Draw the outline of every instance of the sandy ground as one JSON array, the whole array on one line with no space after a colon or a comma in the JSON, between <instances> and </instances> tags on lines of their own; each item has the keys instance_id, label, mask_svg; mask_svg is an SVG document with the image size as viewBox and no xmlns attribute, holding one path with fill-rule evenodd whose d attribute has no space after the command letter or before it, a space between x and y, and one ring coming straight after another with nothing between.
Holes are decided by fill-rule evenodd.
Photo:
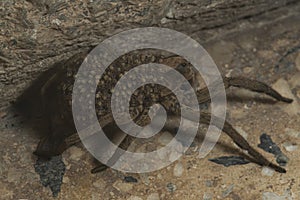
<instances>
[{"instance_id":1,"label":"sandy ground","mask_svg":"<svg viewBox=\"0 0 300 200\"><path fill-rule=\"evenodd\" d=\"M171 165L161 170L145 174L126 174L110 169L102 173L92 174L90 172L94 165L92 156L80 145L72 147L62 154L66 169L60 193L56 199L127 199L131 200L186 199L267 199L300 199L300 172L298 168L300 164L300 55L300 15L294 14L300 11L300 6L295 6L283 11L277 10L249 19L245 19L234 28L226 26L214 31L224 31L223 36L207 43L205 47L218 65L223 73L229 76L236 76L241 75L266 82L285 95L294 99L293 104L278 103L267 97L235 88L230 91L228 99L228 119L247 139L254 146L258 147L260 134L265 133L271 136L273 140L289 158L286 174L281 174L252 163L244 165L226 167L212 163L207 159L228 155L238 155L239 150L226 135L222 135L217 145L205 158L198 159L197 146L190 149L187 154ZM1 154L0 159L0 199L53 199L52 194L49 188L42 187L38 175L33 168L37 158L32 154L39 140L39 136L31 125L26 124L26 120L14 113L11 109L7 108L0 112L0 130L1 134L0 147ZM135 183L123 181L125 176L131 176L137 179ZM260 150L267 157L275 162L274 156Z\"/></svg>"}]
</instances>

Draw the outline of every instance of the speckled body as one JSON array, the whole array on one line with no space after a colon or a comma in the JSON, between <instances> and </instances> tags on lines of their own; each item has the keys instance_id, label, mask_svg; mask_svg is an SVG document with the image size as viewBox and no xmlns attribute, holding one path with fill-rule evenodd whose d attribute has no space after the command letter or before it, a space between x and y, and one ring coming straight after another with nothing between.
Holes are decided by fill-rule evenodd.
<instances>
[{"instance_id":1,"label":"speckled body","mask_svg":"<svg viewBox=\"0 0 300 200\"><path fill-rule=\"evenodd\" d=\"M214 90L211 94L207 88L199 88L199 79L192 66L179 56L173 55L167 52L156 52L152 50L145 50L137 52L132 52L117 59L105 70L101 77L97 77L96 71L97 64L91 67L83 76L84 76L76 90L73 90L74 81L78 70L88 53L88 51L77 54L66 61L61 63L57 68L57 72L51 76L42 88L42 94L45 113L48 117L51 131L50 135L41 140L35 152L36 156L49 157L60 154L71 145L79 141L74 124L72 113L72 92L80 94L78 106L84 105L95 106L96 110L96 114L100 125L104 128L110 125L114 125L114 120L111 113L111 96L115 86L119 79L129 70L139 65L149 63L157 63L164 64L175 69L182 74L193 88L197 97L198 103L201 104L209 102L211 95L217 95L219 90ZM148 114L149 108L154 104L161 104L165 109L170 117L175 123L169 126L178 125L178 119L180 116L180 105L175 95L166 87L155 84L146 84L137 89L132 95L130 101L129 110L132 120L137 124L141 126L147 125L151 120ZM270 162L250 145L226 120L224 126L219 119L209 113L201 112L201 119L193 117L198 115L187 116L192 120L209 125L212 117L215 125L229 136L230 136L237 145L248 152L259 164L271 167L280 172L285 172L284 169ZM284 97L265 83L241 77L223 77L223 80L219 80L212 84L213 88L217 88L221 83L227 90L230 86L243 88L268 95L279 101L290 103L293 100ZM120 145L122 148L126 149L134 137L127 136ZM97 87L95 94L88 90L91 81L96 81ZM95 95L95 105L91 102L85 102L87 95ZM117 109L124 110L124 103L121 96ZM81 117L80 121L89 124L89 118ZM122 85L124 93L130 86L130 82L126 85ZM184 87L183 83L178 82L175 87L179 88ZM189 94L185 94L185 100L189 102ZM93 172L103 170L101 166ZM107 136L111 135L108 131Z\"/></svg>"},{"instance_id":2,"label":"speckled body","mask_svg":"<svg viewBox=\"0 0 300 200\"><path fill-rule=\"evenodd\" d=\"M60 154L66 148L63 140L76 132L73 121L72 110L72 92L77 92L82 93L82 98L78 100L86 104L85 99L85 95L94 95L95 97L95 106L100 125L105 126L113 122L111 111L111 96L114 88L119 79L129 70L139 65L153 62L167 65L174 68L184 75L194 88L198 87L193 69L186 61L179 57L166 52L160 53L149 50L140 52L132 52L119 58L108 67L101 77L96 76L98 82L95 94L89 93L86 89L88 86L88 81L96 81L90 76L95 76L93 70L89 71L90 74L86 74L87 78L80 86L79 90L73 91L73 87L76 75L78 70L88 53L88 51L77 54L72 57L62 64L58 72L54 74L44 86L42 90L44 101L45 112L49 117L52 131L52 135L41 145L39 150L38 155L53 155ZM155 84L147 84L142 86L132 94L130 104L129 110L131 117L138 125L143 126L147 125L150 121L148 114L149 108L154 104L159 103L164 106L166 110L172 113L180 114L180 107L176 97L168 88ZM124 104L120 101L117 106L124 106ZM127 87L131 87L127 85L124 89L125 92ZM83 121L88 120L83 117ZM44 151L42 147L45 147Z\"/></svg>"}]
</instances>

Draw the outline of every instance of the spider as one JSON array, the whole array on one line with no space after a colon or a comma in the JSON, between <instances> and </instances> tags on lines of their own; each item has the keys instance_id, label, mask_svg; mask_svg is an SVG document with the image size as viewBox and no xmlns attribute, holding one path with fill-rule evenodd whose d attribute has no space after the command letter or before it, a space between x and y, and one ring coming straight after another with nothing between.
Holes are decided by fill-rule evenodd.
<instances>
[{"instance_id":1,"label":"spider","mask_svg":"<svg viewBox=\"0 0 300 200\"><path fill-rule=\"evenodd\" d=\"M70 146L75 144L80 141L74 123L71 109L73 86L75 80L75 76L82 62L83 62L89 51L85 51L77 54L66 60L55 65L51 71L54 71L44 83L41 89L41 93L44 111L49 123L49 133L46 137L41 139L34 154L38 156L48 158L52 156L59 155ZM207 87L199 88L199 79L192 65L179 56L164 52L164 53L148 50L141 50L143 51L131 52L115 60L106 70L101 78L97 80L98 82L95 98L95 106L99 123L103 128L108 136L112 134L110 127L116 126L111 111L110 102L114 87L123 74L138 65L148 63L158 63L165 64L173 68L182 74L189 82L195 90L199 104L209 103L211 98ZM148 115L149 109L153 104L159 103L167 110L168 118L164 128L171 129L178 124L180 113L180 106L176 97L168 88L155 84L147 84L137 89L132 96L130 102L130 114L133 121L140 126L144 126L150 123L151 119ZM286 173L285 169L271 162L267 159L247 142L235 129L227 120L222 127L221 120L207 112L201 111L200 115L200 119L189 117L189 120L194 121L209 125L211 118L214 118L214 125L220 129L230 137L241 149L246 150L251 157L260 165L270 167L281 173ZM279 101L291 103L293 100L283 96L266 84L256 80L252 80L244 77L227 77L223 76L223 80L214 84L224 84L226 90L231 87L243 88L252 91L268 95ZM127 135L119 145L122 149L126 150L135 137ZM94 173L104 170L108 167L100 163L91 171ZM84 97L89 94L83 92L81 101L84 101ZM117 151L110 160L119 156ZM119 102L121 107L123 102ZM180 82L178 87L181 87Z\"/></svg>"}]
</instances>

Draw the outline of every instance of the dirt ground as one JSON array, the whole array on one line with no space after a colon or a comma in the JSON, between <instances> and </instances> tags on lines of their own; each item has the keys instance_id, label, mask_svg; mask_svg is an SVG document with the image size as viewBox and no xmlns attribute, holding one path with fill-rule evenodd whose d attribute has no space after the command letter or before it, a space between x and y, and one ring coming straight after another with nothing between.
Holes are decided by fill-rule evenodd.
<instances>
[{"instance_id":1,"label":"dirt ground","mask_svg":"<svg viewBox=\"0 0 300 200\"><path fill-rule=\"evenodd\" d=\"M80 145L72 147L62 154L66 169L61 187L61 191L56 199L126 199L130 200L187 199L236 199L263 199L267 200L280 199L300 199L300 172L298 168L300 164L300 25L300 4L284 9L279 9L249 19L245 19L233 25L228 25L212 31L223 32L222 37L215 38L204 45L222 72L228 76L236 76L241 75L266 82L286 96L295 99L291 105L277 102L266 96L235 88L230 91L228 97L228 119L248 140L255 148L259 142L259 138L262 133L267 133L288 157L289 161L286 167L287 173L281 174L253 163L227 167L211 162L207 159L229 155L238 155L239 150L226 135L222 135L217 145L205 158L199 159L197 151L197 146L190 149L187 154L171 165L161 170L145 174L126 174L110 169L101 173L93 174L89 173L93 166L93 157ZM1 134L0 147L1 156L0 169L0 199L53 199L51 190L40 183L39 175L35 172L34 165L37 158L32 154L39 140L39 136L31 125L26 124L26 119L19 116L9 107L0 112L0 130ZM124 182L124 176L133 176L138 182ZM271 160L275 162L274 156L261 150L260 151Z\"/></svg>"}]
</instances>

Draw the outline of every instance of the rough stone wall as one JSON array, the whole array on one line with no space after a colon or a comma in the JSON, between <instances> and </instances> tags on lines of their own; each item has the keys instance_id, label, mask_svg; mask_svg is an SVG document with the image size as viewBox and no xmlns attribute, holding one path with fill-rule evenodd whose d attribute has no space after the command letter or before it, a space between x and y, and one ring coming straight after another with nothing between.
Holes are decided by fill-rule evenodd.
<instances>
[{"instance_id":1,"label":"rough stone wall","mask_svg":"<svg viewBox=\"0 0 300 200\"><path fill-rule=\"evenodd\" d=\"M89 0L1 0L0 6L0 107L6 105L22 93L39 74L48 69L57 61L64 59L81 50L96 45L106 38L121 31L136 27L155 26L171 28L193 36L197 41L204 42L213 36L208 33L202 34L204 30L209 30L274 9L296 2L298 0L253 0L249 1L241 0L147 0L105 0L101 1Z\"/></svg>"}]
</instances>

